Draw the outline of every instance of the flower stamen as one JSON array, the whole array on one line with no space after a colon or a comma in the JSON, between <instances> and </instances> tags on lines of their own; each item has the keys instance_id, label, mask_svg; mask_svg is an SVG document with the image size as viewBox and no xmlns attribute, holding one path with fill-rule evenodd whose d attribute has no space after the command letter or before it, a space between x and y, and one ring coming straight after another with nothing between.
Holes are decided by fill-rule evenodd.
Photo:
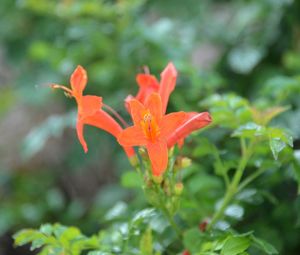
<instances>
[{"instance_id":1,"label":"flower stamen","mask_svg":"<svg viewBox=\"0 0 300 255\"><path fill-rule=\"evenodd\" d=\"M143 117L141 123L142 128L147 139L148 139L152 142L154 142L160 133L159 126L158 126L154 116L152 116L148 109L143 115Z\"/></svg>"}]
</instances>

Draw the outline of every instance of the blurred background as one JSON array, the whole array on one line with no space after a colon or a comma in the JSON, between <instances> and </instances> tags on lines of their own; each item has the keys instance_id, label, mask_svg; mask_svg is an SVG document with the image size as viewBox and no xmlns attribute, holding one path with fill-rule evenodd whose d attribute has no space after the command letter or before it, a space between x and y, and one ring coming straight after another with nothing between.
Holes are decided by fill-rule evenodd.
<instances>
[{"instance_id":1,"label":"blurred background","mask_svg":"<svg viewBox=\"0 0 300 255\"><path fill-rule=\"evenodd\" d=\"M49 88L49 83L69 84L69 76L78 64L84 66L88 72L89 81L85 93L102 96L105 102L129 119L122 102L126 96L137 92L135 77L146 64L157 77L169 61L173 61L179 73L176 91L171 96L169 110L202 111L207 109L200 102L213 95L220 93L232 93L260 105L288 105L291 109L276 120L277 125L286 127L293 135L296 159L300 160L300 99L300 0L233 0L229 1L205 0L148 0L91 0L87 1L73 0L1 0L0 5L0 231L0 255L31 254L26 247L14 249L11 236L17 230L27 227L36 227L45 222L60 222L67 225L77 225L86 234L93 233L105 225L102 220L106 211L120 201L124 201L131 209L146 203L138 191L124 187L123 172L131 169L126 157L113 137L93 127L86 127L85 135L90 151L85 155L77 139L74 127L76 115L76 102L66 98L61 91L54 91ZM280 254L300 254L300 202L297 196L297 174L282 166L280 170L259 181L256 185L265 189L265 195L253 205L247 207L247 217L236 226L241 230L253 230L273 242ZM190 146L187 142L186 153L195 152L202 141L196 142ZM228 138L220 133L216 143L224 147ZM201 169L210 173L210 168ZM215 182L208 182L215 188Z\"/></svg>"}]
</instances>

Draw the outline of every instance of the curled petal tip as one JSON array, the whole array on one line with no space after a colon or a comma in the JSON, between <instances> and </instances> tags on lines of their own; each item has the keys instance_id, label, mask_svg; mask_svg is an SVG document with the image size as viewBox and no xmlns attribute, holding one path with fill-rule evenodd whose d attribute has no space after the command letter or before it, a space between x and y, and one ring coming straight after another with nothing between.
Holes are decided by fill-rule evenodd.
<instances>
[{"instance_id":1,"label":"curled petal tip","mask_svg":"<svg viewBox=\"0 0 300 255\"><path fill-rule=\"evenodd\" d=\"M84 90L87 83L88 78L87 77L87 73L85 69L81 66L79 64L72 74L70 80L71 86L73 91L80 95L83 91Z\"/></svg>"},{"instance_id":2,"label":"curled petal tip","mask_svg":"<svg viewBox=\"0 0 300 255\"><path fill-rule=\"evenodd\" d=\"M204 116L203 115L204 118L202 119L208 122L212 122L212 118L209 112L204 112L203 114Z\"/></svg>"},{"instance_id":3,"label":"curled petal tip","mask_svg":"<svg viewBox=\"0 0 300 255\"><path fill-rule=\"evenodd\" d=\"M168 64L163 71L162 70L161 76L167 75L175 77L177 77L178 72L177 71L176 67L175 66L172 62L169 62Z\"/></svg>"},{"instance_id":4,"label":"curled petal tip","mask_svg":"<svg viewBox=\"0 0 300 255\"><path fill-rule=\"evenodd\" d=\"M125 107L128 113L130 113L130 101L135 98L131 95L129 95L125 98L124 103Z\"/></svg>"}]
</instances>

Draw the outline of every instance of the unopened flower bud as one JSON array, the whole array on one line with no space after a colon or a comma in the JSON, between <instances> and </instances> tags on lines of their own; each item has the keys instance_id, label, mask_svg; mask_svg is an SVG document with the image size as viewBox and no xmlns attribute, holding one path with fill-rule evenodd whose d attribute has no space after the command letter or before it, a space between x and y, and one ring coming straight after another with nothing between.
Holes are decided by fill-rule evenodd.
<instances>
[{"instance_id":1,"label":"unopened flower bud","mask_svg":"<svg viewBox=\"0 0 300 255\"><path fill-rule=\"evenodd\" d=\"M180 157L177 157L175 164L175 168L174 166L175 171L179 171L190 166L191 164L191 159L187 157L183 157L179 156Z\"/></svg>"},{"instance_id":2,"label":"unopened flower bud","mask_svg":"<svg viewBox=\"0 0 300 255\"><path fill-rule=\"evenodd\" d=\"M181 166L182 168L186 168L190 166L192 162L190 158L186 157L183 157L181 160Z\"/></svg>"},{"instance_id":3,"label":"unopened flower bud","mask_svg":"<svg viewBox=\"0 0 300 255\"><path fill-rule=\"evenodd\" d=\"M129 158L129 160L130 164L134 167L136 167L137 166L139 162L137 156L135 155Z\"/></svg>"},{"instance_id":4,"label":"unopened flower bud","mask_svg":"<svg viewBox=\"0 0 300 255\"><path fill-rule=\"evenodd\" d=\"M153 176L153 181L158 184L161 184L163 180L163 176L161 175L157 175L159 176Z\"/></svg>"},{"instance_id":5,"label":"unopened flower bud","mask_svg":"<svg viewBox=\"0 0 300 255\"><path fill-rule=\"evenodd\" d=\"M143 160L144 159L148 159L149 158L146 150L144 147L139 147L138 151L139 153Z\"/></svg>"},{"instance_id":6,"label":"unopened flower bud","mask_svg":"<svg viewBox=\"0 0 300 255\"><path fill-rule=\"evenodd\" d=\"M171 194L170 184L169 180L165 179L167 180L164 180L163 184L163 188L166 195L170 196Z\"/></svg>"},{"instance_id":7,"label":"unopened flower bud","mask_svg":"<svg viewBox=\"0 0 300 255\"><path fill-rule=\"evenodd\" d=\"M147 176L144 177L144 182L147 188L151 188L153 184L151 179Z\"/></svg>"},{"instance_id":8,"label":"unopened flower bud","mask_svg":"<svg viewBox=\"0 0 300 255\"><path fill-rule=\"evenodd\" d=\"M174 153L174 146L170 148L168 152L169 157L172 157Z\"/></svg>"},{"instance_id":9,"label":"unopened flower bud","mask_svg":"<svg viewBox=\"0 0 300 255\"><path fill-rule=\"evenodd\" d=\"M179 182L181 183L176 183L174 189L174 193L178 196L180 196L182 194L184 186L183 187L183 183Z\"/></svg>"},{"instance_id":10,"label":"unopened flower bud","mask_svg":"<svg viewBox=\"0 0 300 255\"><path fill-rule=\"evenodd\" d=\"M205 232L207 228L208 223L209 223L208 219L204 219L199 225L199 228L201 232Z\"/></svg>"}]
</instances>

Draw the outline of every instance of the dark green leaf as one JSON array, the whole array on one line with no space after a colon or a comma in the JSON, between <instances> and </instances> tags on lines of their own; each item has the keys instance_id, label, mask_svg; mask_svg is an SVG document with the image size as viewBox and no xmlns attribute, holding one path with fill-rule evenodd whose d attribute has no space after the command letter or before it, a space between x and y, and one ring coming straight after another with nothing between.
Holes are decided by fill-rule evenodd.
<instances>
[{"instance_id":1,"label":"dark green leaf","mask_svg":"<svg viewBox=\"0 0 300 255\"><path fill-rule=\"evenodd\" d=\"M196 252L200 250L203 242L203 235L198 228L193 228L186 231L183 236L183 242L185 247L191 252Z\"/></svg>"},{"instance_id":2,"label":"dark green leaf","mask_svg":"<svg viewBox=\"0 0 300 255\"><path fill-rule=\"evenodd\" d=\"M237 237L231 236L226 240L221 252L222 255L235 255L243 252L247 250L247 249L250 245L250 241L249 238L245 237Z\"/></svg>"},{"instance_id":3,"label":"dark green leaf","mask_svg":"<svg viewBox=\"0 0 300 255\"><path fill-rule=\"evenodd\" d=\"M256 237L255 238L252 234L251 239L252 241L255 246L259 249L265 252L266 253L271 255L272 254L278 254L278 252L271 244L266 241Z\"/></svg>"}]
</instances>

